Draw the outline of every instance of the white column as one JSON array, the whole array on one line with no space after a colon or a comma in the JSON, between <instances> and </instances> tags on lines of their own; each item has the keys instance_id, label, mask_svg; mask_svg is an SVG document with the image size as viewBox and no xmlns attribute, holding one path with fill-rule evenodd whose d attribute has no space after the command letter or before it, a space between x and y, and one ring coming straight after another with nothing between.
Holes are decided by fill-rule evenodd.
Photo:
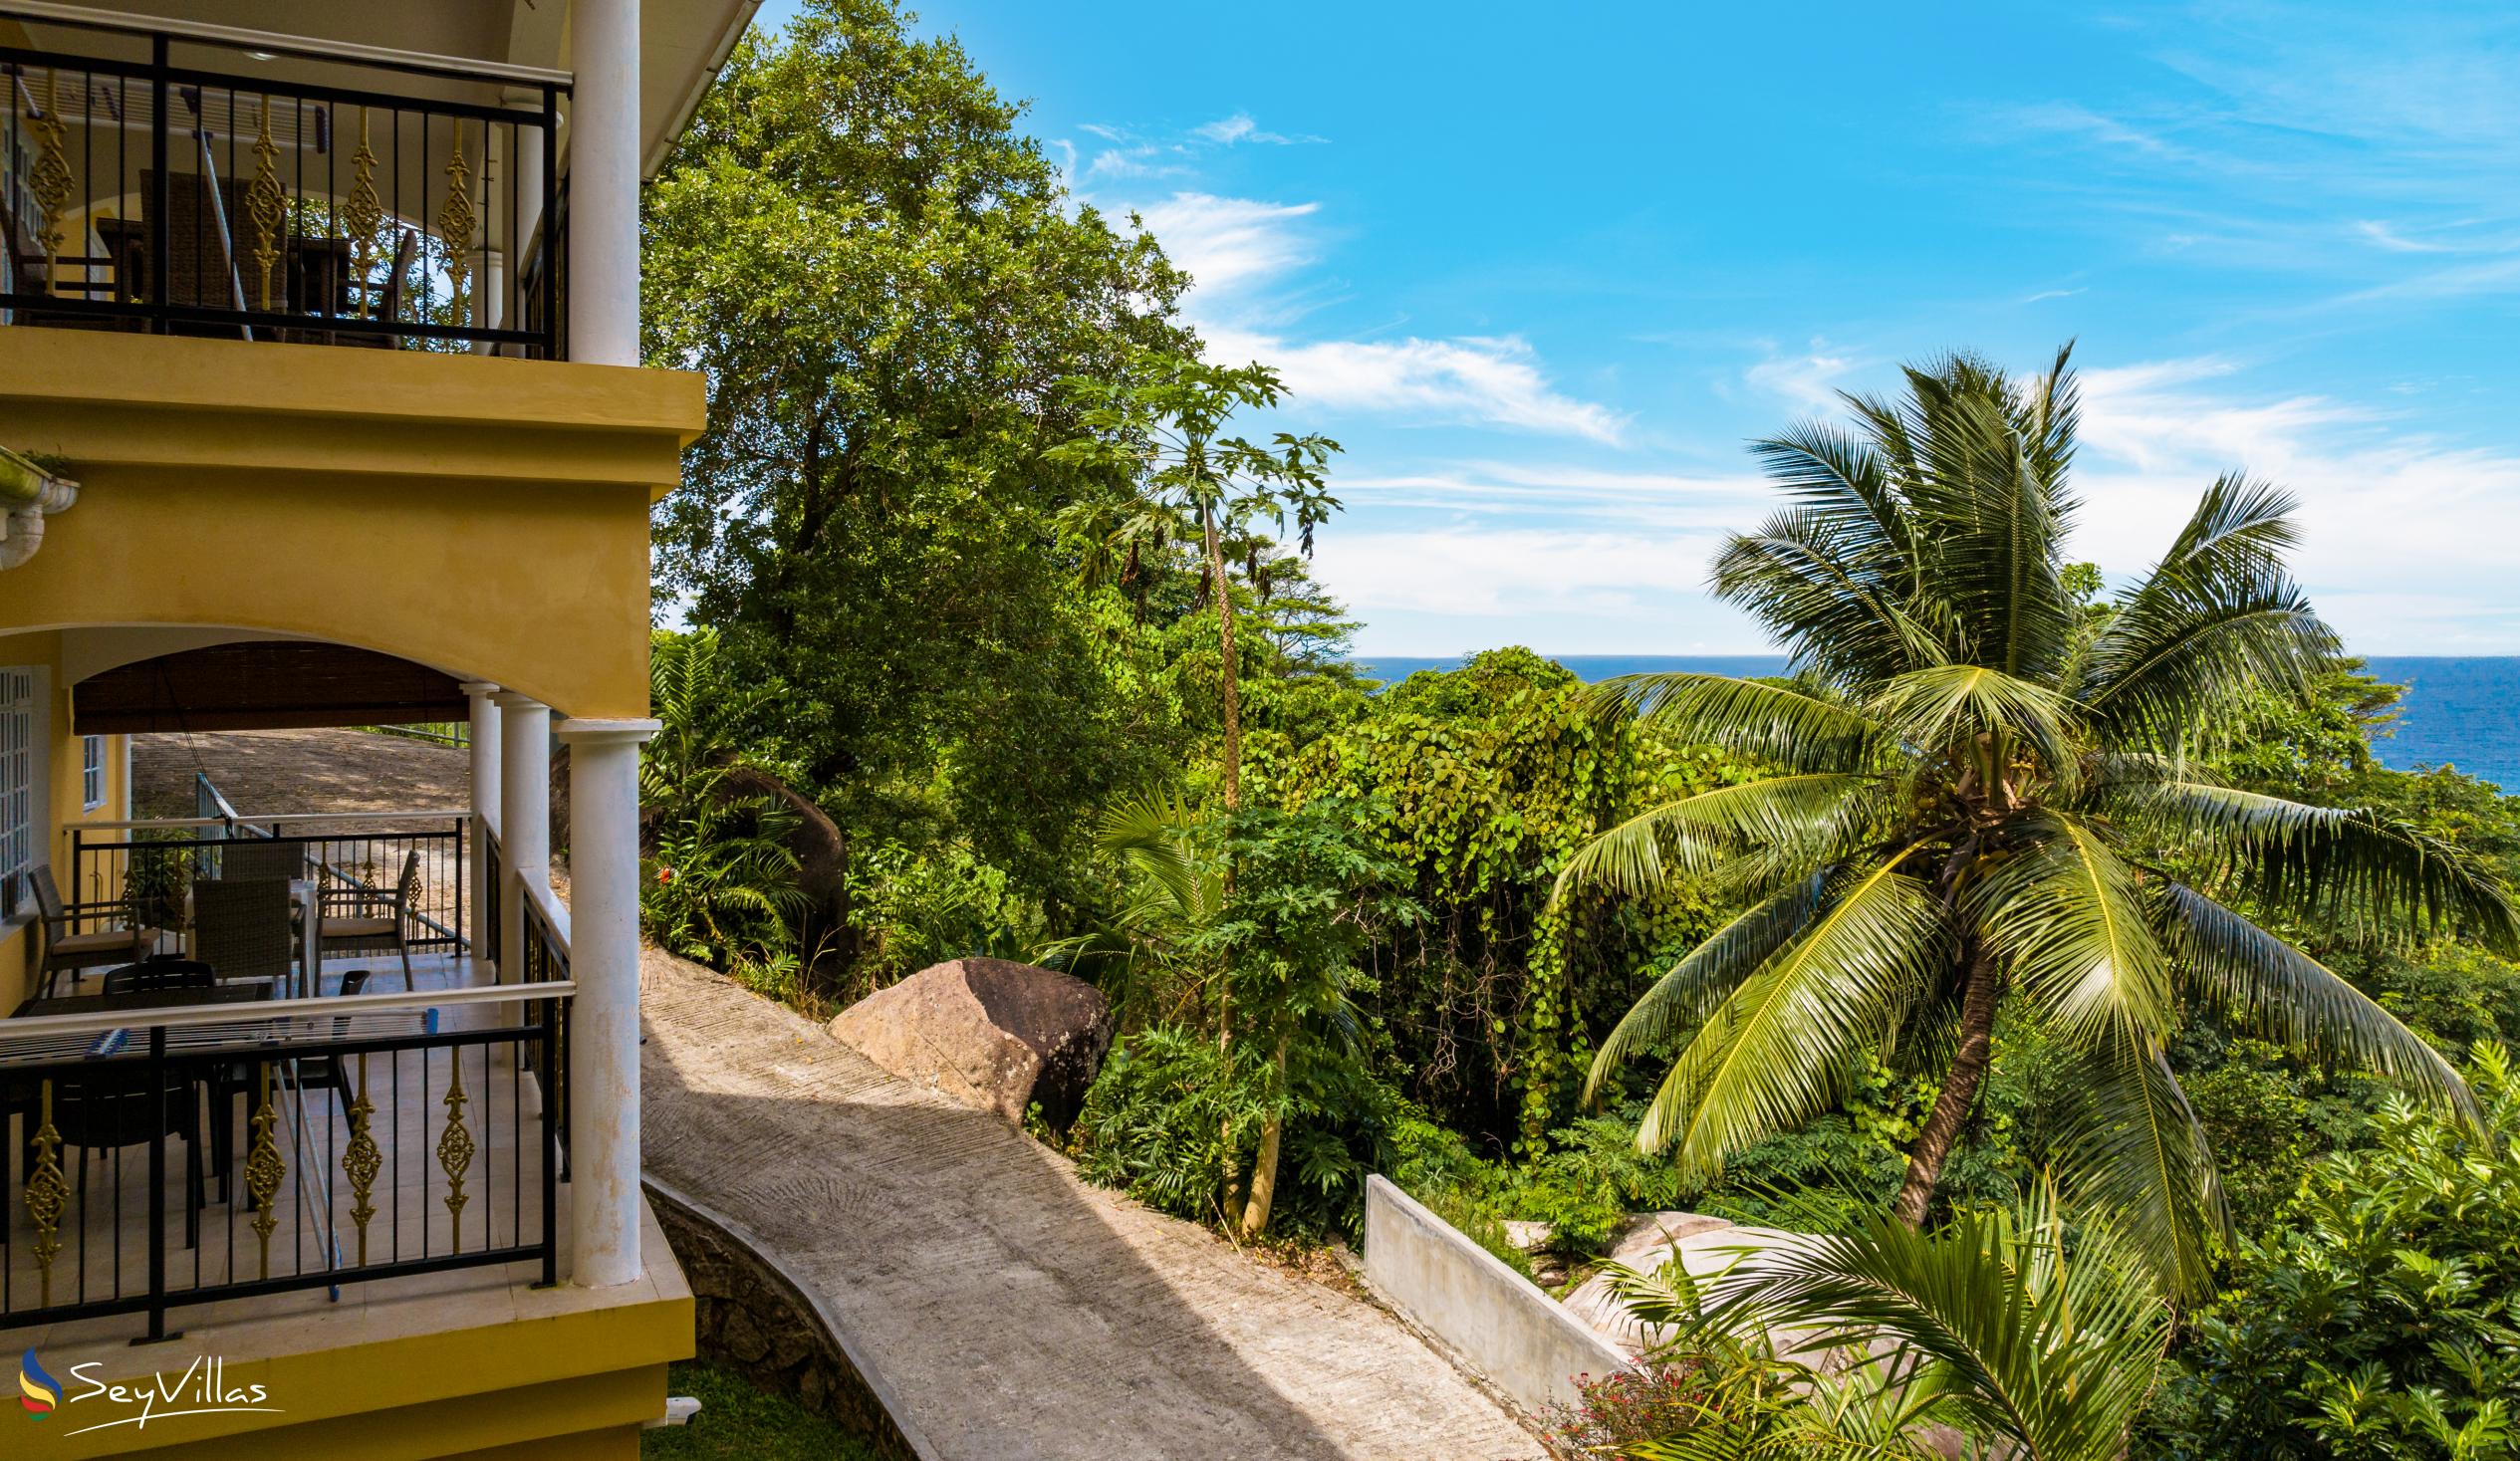
<instances>
[{"instance_id":1,"label":"white column","mask_svg":"<svg viewBox=\"0 0 2520 1461\"><path fill-rule=\"evenodd\" d=\"M500 825L500 715L493 699L499 686L485 681L468 681L459 685L469 700L471 848L472 871L468 894L473 901L469 932L476 972L493 966L498 931L491 923L490 869L486 847Z\"/></svg>"},{"instance_id":2,"label":"white column","mask_svg":"<svg viewBox=\"0 0 2520 1461\"><path fill-rule=\"evenodd\" d=\"M629 1283L640 1277L639 907L638 746L660 728L655 720L568 720L558 732L570 749L571 973L578 986L571 1014L571 1208L574 1283L591 1288Z\"/></svg>"},{"instance_id":3,"label":"white column","mask_svg":"<svg viewBox=\"0 0 2520 1461\"><path fill-rule=\"evenodd\" d=\"M570 124L569 265L570 354L575 361L620 365L638 365L640 110L640 7L637 0L573 0L571 58L575 79Z\"/></svg>"},{"instance_id":4,"label":"white column","mask_svg":"<svg viewBox=\"0 0 2520 1461\"><path fill-rule=\"evenodd\" d=\"M513 963L524 946L524 898L519 884L548 888L550 721L550 708L527 696L504 690L494 696L500 708L501 812L500 834L507 886L502 892L501 948Z\"/></svg>"}]
</instances>

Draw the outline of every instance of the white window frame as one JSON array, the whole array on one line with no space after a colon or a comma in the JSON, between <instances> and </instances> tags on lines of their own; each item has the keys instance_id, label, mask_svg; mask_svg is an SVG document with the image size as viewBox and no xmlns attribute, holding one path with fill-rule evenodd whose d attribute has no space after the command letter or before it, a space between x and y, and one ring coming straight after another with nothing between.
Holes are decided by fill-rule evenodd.
<instances>
[{"instance_id":1,"label":"white window frame","mask_svg":"<svg viewBox=\"0 0 2520 1461\"><path fill-rule=\"evenodd\" d=\"M92 813L106 806L108 801L106 748L106 737L99 735L82 736L82 794L83 812Z\"/></svg>"},{"instance_id":2,"label":"white window frame","mask_svg":"<svg viewBox=\"0 0 2520 1461\"><path fill-rule=\"evenodd\" d=\"M39 860L42 757L37 740L42 728L39 712L40 679L33 668L0 667L0 922L11 921L24 912L23 877Z\"/></svg>"}]
</instances>

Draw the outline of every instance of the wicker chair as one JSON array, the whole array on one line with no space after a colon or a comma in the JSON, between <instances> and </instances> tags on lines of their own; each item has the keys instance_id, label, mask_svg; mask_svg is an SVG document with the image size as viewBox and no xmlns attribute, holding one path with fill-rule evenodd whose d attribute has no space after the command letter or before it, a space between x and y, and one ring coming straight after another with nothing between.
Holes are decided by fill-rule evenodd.
<instances>
[{"instance_id":1,"label":"wicker chair","mask_svg":"<svg viewBox=\"0 0 2520 1461\"><path fill-rule=\"evenodd\" d=\"M399 955L407 991L412 988L412 972L408 946L408 926L421 889L418 851L408 851L392 891L357 887L326 890L322 895L324 910L318 926L319 954L391 948Z\"/></svg>"},{"instance_id":2,"label":"wicker chair","mask_svg":"<svg viewBox=\"0 0 2520 1461\"><path fill-rule=\"evenodd\" d=\"M309 859L307 845L302 842L240 837L228 841L219 851L219 873L222 880L302 879L306 877Z\"/></svg>"},{"instance_id":3,"label":"wicker chair","mask_svg":"<svg viewBox=\"0 0 2520 1461\"><path fill-rule=\"evenodd\" d=\"M120 900L65 904L49 865L38 864L27 874L45 930L45 950L40 974L47 999L53 995L61 972L71 971L75 990L82 970L99 966L131 964L144 958L164 935L162 930L126 917L123 926L90 932L74 932L74 924L88 914L112 911L128 914L126 905Z\"/></svg>"},{"instance_id":4,"label":"wicker chair","mask_svg":"<svg viewBox=\"0 0 2520 1461\"><path fill-rule=\"evenodd\" d=\"M289 878L279 877L252 879L226 877L195 881L193 888L193 957L210 964L219 980L262 977L286 979L298 952Z\"/></svg>"}]
</instances>

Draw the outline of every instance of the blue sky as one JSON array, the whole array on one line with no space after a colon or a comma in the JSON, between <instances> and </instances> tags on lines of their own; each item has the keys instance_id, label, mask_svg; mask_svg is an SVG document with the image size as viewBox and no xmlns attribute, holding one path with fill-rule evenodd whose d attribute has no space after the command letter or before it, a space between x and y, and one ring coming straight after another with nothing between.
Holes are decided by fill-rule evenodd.
<instances>
[{"instance_id":1,"label":"blue sky","mask_svg":"<svg viewBox=\"0 0 2520 1461\"><path fill-rule=\"evenodd\" d=\"M2371 653L2520 653L2520 12L2504 5L1685 6L1060 4L939 0L920 25L955 34L1091 202L1118 215L1134 209L1199 280L1188 308L1216 356L1276 364L1296 390L1284 423L1338 436L1344 515L1322 536L1320 573L1358 611L1366 653L1441 654L1515 641L1549 652L1758 652L1761 635L1699 591L1712 547L1768 509L1742 442L1831 403L1834 389L1887 387L1898 363L1965 346L2029 370L2075 337L2088 399L2078 551L2118 577L2142 571L2215 472L2246 467L2305 498L2301 576L2353 647Z\"/></svg>"}]
</instances>

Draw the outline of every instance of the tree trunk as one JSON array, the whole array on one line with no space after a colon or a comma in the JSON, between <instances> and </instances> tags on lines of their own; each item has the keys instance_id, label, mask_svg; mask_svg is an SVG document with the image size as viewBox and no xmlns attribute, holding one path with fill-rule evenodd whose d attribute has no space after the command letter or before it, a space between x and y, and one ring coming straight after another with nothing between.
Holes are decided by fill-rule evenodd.
<instances>
[{"instance_id":1,"label":"tree trunk","mask_svg":"<svg viewBox=\"0 0 2520 1461\"><path fill-rule=\"evenodd\" d=\"M1932 1109L1912 1143L1906 1176L1891 1208L1894 1216L1911 1228L1921 1228L1942 1169L1974 1101L1991 1055L1991 1037L2000 996L2000 975L1982 950L1972 949L1960 1017L1958 1048Z\"/></svg>"},{"instance_id":2,"label":"tree trunk","mask_svg":"<svg viewBox=\"0 0 2520 1461\"><path fill-rule=\"evenodd\" d=\"M1279 1162L1284 1119L1282 1107L1272 1113L1265 1122L1251 1181L1249 1200L1242 1218L1242 1231L1245 1238L1255 1238L1264 1233L1270 1217ZM1274 1062L1278 1097L1284 1099L1291 1041L1291 1036L1281 1036L1275 1051Z\"/></svg>"},{"instance_id":3,"label":"tree trunk","mask_svg":"<svg viewBox=\"0 0 2520 1461\"><path fill-rule=\"evenodd\" d=\"M1238 662L1235 623L1220 536L1211 510L1201 509L1201 523L1212 591L1218 609L1223 679L1221 704L1223 725L1224 803L1229 812L1240 808L1240 732Z\"/></svg>"},{"instance_id":4,"label":"tree trunk","mask_svg":"<svg viewBox=\"0 0 2520 1461\"><path fill-rule=\"evenodd\" d=\"M1218 609L1222 670L1223 759L1224 763L1223 800L1229 814L1241 806L1238 658L1230 591L1213 509L1201 508L1200 520L1212 594ZM1231 1023L1230 968L1219 968L1217 986L1217 1041L1221 1064L1230 1069ZM1264 1135L1264 1153L1268 1182L1274 1179L1276 1129L1274 1123ZM1227 1142L1221 1184L1229 1200L1233 1174L1231 1144ZM1260 1178L1255 1177L1252 1201L1264 1220L1268 1204ZM1224 894L1230 903L1232 880L1230 861L1224 873Z\"/></svg>"}]
</instances>

